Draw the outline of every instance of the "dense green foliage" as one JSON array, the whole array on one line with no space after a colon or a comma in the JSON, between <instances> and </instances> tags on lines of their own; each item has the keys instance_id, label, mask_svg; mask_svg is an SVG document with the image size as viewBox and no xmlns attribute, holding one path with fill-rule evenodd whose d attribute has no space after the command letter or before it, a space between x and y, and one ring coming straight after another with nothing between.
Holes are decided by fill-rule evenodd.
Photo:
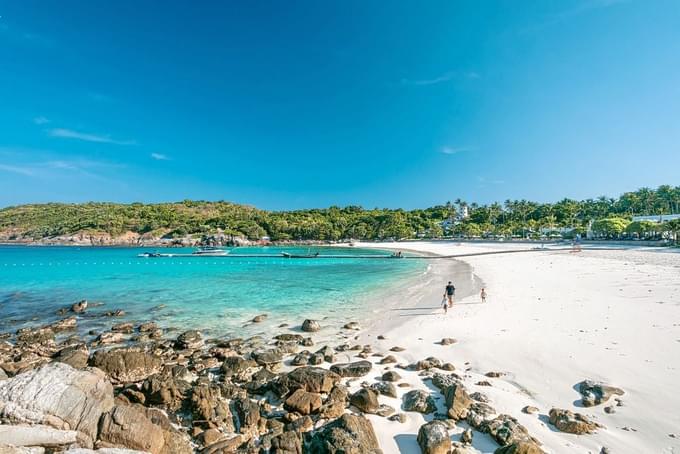
<instances>
[{"instance_id":1,"label":"dense green foliage","mask_svg":"<svg viewBox=\"0 0 680 454\"><path fill-rule=\"evenodd\" d=\"M632 215L680 213L680 187L661 186L655 190L645 188L624 194L616 199L603 197L581 201L565 199L555 203L539 203L523 200L481 205L460 200L425 209L408 210L396 209L366 209L356 206L290 211L267 211L226 202L185 201L176 203L148 204L123 204L105 203L25 205L0 209L0 237L7 239L36 239L86 233L103 233L116 236L129 232L169 238L218 233L257 239L267 235L273 240L313 240L367 239L456 236L536 236L559 232L563 235L585 232L591 223L592 232L599 236L612 238L624 235L648 238L670 233L678 234L678 222L673 221L662 225L646 222L629 223Z\"/></svg>"}]
</instances>

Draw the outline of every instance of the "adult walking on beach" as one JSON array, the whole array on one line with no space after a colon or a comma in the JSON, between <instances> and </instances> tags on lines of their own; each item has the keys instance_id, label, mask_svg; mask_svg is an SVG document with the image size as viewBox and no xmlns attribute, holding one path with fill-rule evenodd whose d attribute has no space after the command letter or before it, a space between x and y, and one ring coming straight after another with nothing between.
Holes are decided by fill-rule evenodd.
<instances>
[{"instance_id":1,"label":"adult walking on beach","mask_svg":"<svg viewBox=\"0 0 680 454\"><path fill-rule=\"evenodd\" d=\"M453 304L455 295L455 287L451 281L449 281L445 289L444 296L448 301L448 307L451 308Z\"/></svg>"}]
</instances>

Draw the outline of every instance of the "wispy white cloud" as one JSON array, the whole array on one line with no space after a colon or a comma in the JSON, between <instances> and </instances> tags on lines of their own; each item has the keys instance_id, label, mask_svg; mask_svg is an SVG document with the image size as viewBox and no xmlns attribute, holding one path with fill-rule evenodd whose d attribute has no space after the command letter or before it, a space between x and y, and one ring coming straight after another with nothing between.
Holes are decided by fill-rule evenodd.
<instances>
[{"instance_id":1,"label":"wispy white cloud","mask_svg":"<svg viewBox=\"0 0 680 454\"><path fill-rule=\"evenodd\" d=\"M466 72L456 71L450 71L438 76L427 79L402 79L401 81L402 85L423 86L435 85L448 82L457 79L477 79L481 77L477 72L471 71Z\"/></svg>"},{"instance_id":2,"label":"wispy white cloud","mask_svg":"<svg viewBox=\"0 0 680 454\"><path fill-rule=\"evenodd\" d=\"M33 176L34 174L33 170L29 167L12 165L6 164L0 164L0 171L8 172L26 176Z\"/></svg>"},{"instance_id":3,"label":"wispy white cloud","mask_svg":"<svg viewBox=\"0 0 680 454\"><path fill-rule=\"evenodd\" d=\"M458 154L464 152L473 151L476 149L473 147L460 147L444 146L439 150L441 154L452 155Z\"/></svg>"},{"instance_id":4,"label":"wispy white cloud","mask_svg":"<svg viewBox=\"0 0 680 454\"><path fill-rule=\"evenodd\" d=\"M127 145L135 145L138 143L133 140L123 140L113 139L109 134L100 134L86 133L64 128L56 128L48 130L48 134L53 137L66 138L98 143L104 143L129 146Z\"/></svg>"},{"instance_id":5,"label":"wispy white cloud","mask_svg":"<svg viewBox=\"0 0 680 454\"><path fill-rule=\"evenodd\" d=\"M170 157L164 154L160 153L151 153L150 155L152 159L157 160L166 161L171 159Z\"/></svg>"},{"instance_id":6,"label":"wispy white cloud","mask_svg":"<svg viewBox=\"0 0 680 454\"><path fill-rule=\"evenodd\" d=\"M33 119L33 122L37 125L43 125L49 123L50 121L49 119L43 116L38 116Z\"/></svg>"}]
</instances>

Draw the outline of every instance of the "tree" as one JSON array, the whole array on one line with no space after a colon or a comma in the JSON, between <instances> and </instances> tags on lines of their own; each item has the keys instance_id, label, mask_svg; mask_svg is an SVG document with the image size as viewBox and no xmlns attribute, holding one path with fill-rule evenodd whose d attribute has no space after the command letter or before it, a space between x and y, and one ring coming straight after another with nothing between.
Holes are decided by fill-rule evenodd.
<instances>
[{"instance_id":1,"label":"tree","mask_svg":"<svg viewBox=\"0 0 680 454\"><path fill-rule=\"evenodd\" d=\"M608 238L617 238L624 232L630 221L622 218L614 217L612 218L608 218L595 221L592 226L592 230L594 234Z\"/></svg>"}]
</instances>

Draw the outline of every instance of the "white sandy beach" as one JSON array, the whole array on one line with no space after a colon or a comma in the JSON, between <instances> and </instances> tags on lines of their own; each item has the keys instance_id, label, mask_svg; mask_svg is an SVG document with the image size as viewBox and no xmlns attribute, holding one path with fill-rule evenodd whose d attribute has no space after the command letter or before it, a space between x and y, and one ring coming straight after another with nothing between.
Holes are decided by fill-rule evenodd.
<instances>
[{"instance_id":1,"label":"white sandy beach","mask_svg":"<svg viewBox=\"0 0 680 454\"><path fill-rule=\"evenodd\" d=\"M452 267L444 261L433 261L433 268L419 287L384 302L390 310L378 310L380 319L360 333L359 342L374 344L383 353L396 344L407 349L394 355L404 364L432 356L455 365L457 373L463 375L469 392L479 391L487 395L496 411L515 416L550 453L599 453L604 446L614 453L680 453L680 395L676 392L680 379L680 252L660 249L631 248L624 250L588 250L578 253L560 250L467 257L463 259L488 289L487 304L481 304L476 288L473 294L458 300L446 316L439 307L446 279L452 278L458 289L473 288L476 282L459 282L465 277L447 274ZM385 453L419 453L415 435L424 419L419 413L408 412L408 422L401 424L375 416L371 418ZM450 242L408 242L398 243L360 244L364 247L407 249L446 255L523 248L527 245L499 244L461 244ZM586 409L579 406L580 395L573 386L585 379L594 379L622 388L625 392L622 405L612 415L603 410L614 401ZM577 436L559 432L547 423L547 413L554 407L577 411L592 417L606 427L595 434ZM493 452L498 446L486 435L475 433L473 446L480 452ZM416 372L398 371L414 388L428 389ZM435 344L444 337L453 337L459 342L449 347ZM380 402L399 408L401 400L381 396ZM538 407L540 413L531 415L520 412L526 404ZM505 372L502 378L488 378L482 375L490 371ZM492 387L474 385L481 380L491 381ZM399 396L412 388L398 388ZM386 340L377 340L377 335L384 335Z\"/></svg>"}]
</instances>

